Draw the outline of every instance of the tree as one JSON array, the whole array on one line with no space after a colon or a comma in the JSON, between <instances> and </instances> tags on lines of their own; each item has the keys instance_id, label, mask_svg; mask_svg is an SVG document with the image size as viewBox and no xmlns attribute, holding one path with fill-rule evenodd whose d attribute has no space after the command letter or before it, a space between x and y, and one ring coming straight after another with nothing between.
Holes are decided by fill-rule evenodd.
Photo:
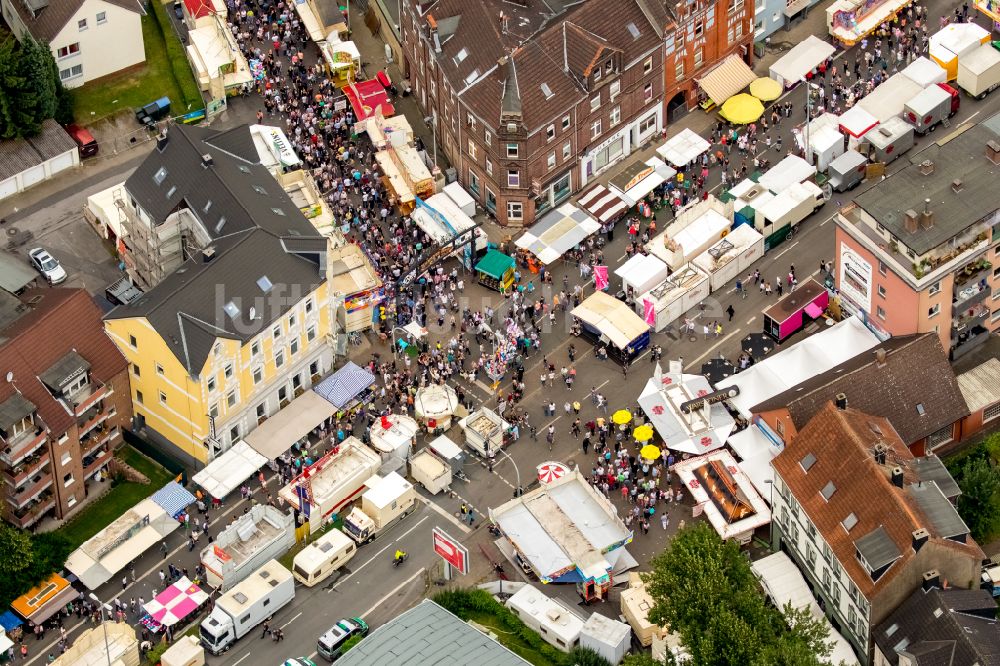
<instances>
[{"instance_id":1,"label":"tree","mask_svg":"<svg viewBox=\"0 0 1000 666\"><path fill-rule=\"evenodd\" d=\"M974 455L967 460L961 469L959 483L962 493L959 497L957 506L959 513L970 529L972 536L978 541L984 542L995 536L1000 529L1000 472L988 457Z\"/></svg>"},{"instance_id":2,"label":"tree","mask_svg":"<svg viewBox=\"0 0 1000 666\"><path fill-rule=\"evenodd\" d=\"M0 578L16 578L31 566L33 557L32 541L30 535L5 523L0 523Z\"/></svg>"},{"instance_id":3,"label":"tree","mask_svg":"<svg viewBox=\"0 0 1000 666\"><path fill-rule=\"evenodd\" d=\"M697 523L680 531L665 551L652 559L653 570L643 577L654 603L648 615L651 622L666 626L679 635L693 662L700 665L738 666L774 664L815 665L829 652L830 646L824 644L827 632L823 624L804 613L793 613L787 620L778 609L768 605L747 560L733 541L723 542L707 523Z\"/></svg>"},{"instance_id":4,"label":"tree","mask_svg":"<svg viewBox=\"0 0 1000 666\"><path fill-rule=\"evenodd\" d=\"M24 129L30 122L30 112L21 105L21 92L25 86L25 82L18 57L19 49L15 39L11 34L7 33L0 37L0 138L7 139L23 136Z\"/></svg>"},{"instance_id":5,"label":"tree","mask_svg":"<svg viewBox=\"0 0 1000 666\"><path fill-rule=\"evenodd\" d=\"M60 95L66 96L59 81L58 68L47 45L27 37L19 45L10 33L3 33L0 43L0 138L10 139L35 135L41 130L43 120L57 117L57 111L62 118L66 118L65 100L60 107Z\"/></svg>"},{"instance_id":6,"label":"tree","mask_svg":"<svg viewBox=\"0 0 1000 666\"><path fill-rule=\"evenodd\" d=\"M32 119L39 132L44 120L54 118L57 106L57 93L58 72L51 52L47 45L25 36L21 44L19 59L26 84L23 100L27 104L31 104Z\"/></svg>"},{"instance_id":7,"label":"tree","mask_svg":"<svg viewBox=\"0 0 1000 666\"><path fill-rule=\"evenodd\" d=\"M71 545L65 537L56 533L42 533L33 535L4 523L0 523L0 607L6 607L13 600L48 578L53 573L60 570L72 549Z\"/></svg>"}]
</instances>

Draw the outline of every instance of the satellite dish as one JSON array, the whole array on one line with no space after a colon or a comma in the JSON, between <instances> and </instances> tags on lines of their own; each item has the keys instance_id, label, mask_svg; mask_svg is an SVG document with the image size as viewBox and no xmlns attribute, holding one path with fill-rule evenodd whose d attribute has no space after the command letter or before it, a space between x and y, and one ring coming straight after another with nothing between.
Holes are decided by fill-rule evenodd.
<instances>
[{"instance_id":1,"label":"satellite dish","mask_svg":"<svg viewBox=\"0 0 1000 666\"><path fill-rule=\"evenodd\" d=\"M12 382L13 378L13 372L9 371L8 371L6 375L6 380L8 383Z\"/></svg>"},{"instance_id":2,"label":"satellite dish","mask_svg":"<svg viewBox=\"0 0 1000 666\"><path fill-rule=\"evenodd\" d=\"M256 311L255 307L251 307L249 311L249 316L252 321L256 318Z\"/></svg>"}]
</instances>

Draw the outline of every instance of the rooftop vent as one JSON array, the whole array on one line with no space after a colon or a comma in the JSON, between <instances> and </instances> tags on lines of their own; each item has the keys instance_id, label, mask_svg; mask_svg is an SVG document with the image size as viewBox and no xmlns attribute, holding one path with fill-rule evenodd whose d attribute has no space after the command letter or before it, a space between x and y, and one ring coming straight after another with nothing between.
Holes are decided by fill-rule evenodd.
<instances>
[{"instance_id":1,"label":"rooftop vent","mask_svg":"<svg viewBox=\"0 0 1000 666\"><path fill-rule=\"evenodd\" d=\"M211 155L207 153L204 153L201 158L203 167L206 168L214 164L213 159Z\"/></svg>"},{"instance_id":2,"label":"rooftop vent","mask_svg":"<svg viewBox=\"0 0 1000 666\"><path fill-rule=\"evenodd\" d=\"M963 187L963 183L961 179L956 179L952 181L951 186L952 191L957 194L962 191Z\"/></svg>"},{"instance_id":3,"label":"rooftop vent","mask_svg":"<svg viewBox=\"0 0 1000 666\"><path fill-rule=\"evenodd\" d=\"M920 224L921 228L926 229L933 227L934 223L934 214L930 207L931 200L927 197L924 202L924 209L920 216Z\"/></svg>"},{"instance_id":4,"label":"rooftop vent","mask_svg":"<svg viewBox=\"0 0 1000 666\"><path fill-rule=\"evenodd\" d=\"M835 405L838 410L846 410L848 402L847 401L847 397L845 393L842 392L835 395Z\"/></svg>"},{"instance_id":5,"label":"rooftop vent","mask_svg":"<svg viewBox=\"0 0 1000 666\"><path fill-rule=\"evenodd\" d=\"M904 473L902 467L896 465L891 471L891 481L895 486L899 488L903 488Z\"/></svg>"},{"instance_id":6,"label":"rooftop vent","mask_svg":"<svg viewBox=\"0 0 1000 666\"><path fill-rule=\"evenodd\" d=\"M874 448L873 455L875 462L879 465L884 465L886 460L887 446L882 442L880 441L875 444Z\"/></svg>"},{"instance_id":7,"label":"rooftop vent","mask_svg":"<svg viewBox=\"0 0 1000 666\"><path fill-rule=\"evenodd\" d=\"M166 127L164 127L157 137L156 148L161 154L167 145L168 141L168 135Z\"/></svg>"},{"instance_id":8,"label":"rooftop vent","mask_svg":"<svg viewBox=\"0 0 1000 666\"><path fill-rule=\"evenodd\" d=\"M214 246L208 246L202 250L203 259L205 263L209 262L215 257L216 253Z\"/></svg>"},{"instance_id":9,"label":"rooftop vent","mask_svg":"<svg viewBox=\"0 0 1000 666\"><path fill-rule=\"evenodd\" d=\"M928 530L921 528L912 532L912 547L915 552L919 551L923 544L927 542L930 536Z\"/></svg>"},{"instance_id":10,"label":"rooftop vent","mask_svg":"<svg viewBox=\"0 0 1000 666\"><path fill-rule=\"evenodd\" d=\"M930 570L924 573L922 577L923 580L922 585L922 590L927 591L940 586L940 574L938 570L934 569L935 570Z\"/></svg>"},{"instance_id":11,"label":"rooftop vent","mask_svg":"<svg viewBox=\"0 0 1000 666\"><path fill-rule=\"evenodd\" d=\"M1000 144L995 140L991 140L986 143L986 156L993 164L1000 165Z\"/></svg>"},{"instance_id":12,"label":"rooftop vent","mask_svg":"<svg viewBox=\"0 0 1000 666\"><path fill-rule=\"evenodd\" d=\"M879 348L875 353L876 361L876 365L880 368L886 365L887 354L884 348Z\"/></svg>"},{"instance_id":13,"label":"rooftop vent","mask_svg":"<svg viewBox=\"0 0 1000 666\"><path fill-rule=\"evenodd\" d=\"M925 160L919 164L919 170L922 175L929 175L934 173L935 167L934 162L930 160Z\"/></svg>"}]
</instances>

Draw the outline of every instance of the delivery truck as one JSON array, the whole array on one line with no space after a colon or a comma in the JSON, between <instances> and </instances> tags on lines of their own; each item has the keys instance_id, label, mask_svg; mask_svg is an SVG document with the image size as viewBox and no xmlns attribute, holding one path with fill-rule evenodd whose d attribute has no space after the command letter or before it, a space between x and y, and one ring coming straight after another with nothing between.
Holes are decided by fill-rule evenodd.
<instances>
[{"instance_id":1,"label":"delivery truck","mask_svg":"<svg viewBox=\"0 0 1000 666\"><path fill-rule=\"evenodd\" d=\"M955 114L960 106L960 98L957 90L945 83L936 83L928 86L904 104L902 116L914 129L916 133L921 135L934 130L939 123Z\"/></svg>"},{"instance_id":2,"label":"delivery truck","mask_svg":"<svg viewBox=\"0 0 1000 666\"><path fill-rule=\"evenodd\" d=\"M373 476L367 483L368 489L362 494L360 507L355 506L344 519L344 532L360 544L368 543L390 525L412 513L416 506L416 494L414 486L397 473L393 472L383 477Z\"/></svg>"},{"instance_id":3,"label":"delivery truck","mask_svg":"<svg viewBox=\"0 0 1000 666\"><path fill-rule=\"evenodd\" d=\"M1000 50L993 45L987 43L978 47L973 51L961 57L958 64L957 85L973 98L981 99L1000 86Z\"/></svg>"},{"instance_id":4,"label":"delivery truck","mask_svg":"<svg viewBox=\"0 0 1000 666\"><path fill-rule=\"evenodd\" d=\"M294 599L295 589L293 574L276 560L270 560L233 588L218 598L211 613L200 625L201 641L205 648L214 655L218 655L230 649L233 644Z\"/></svg>"},{"instance_id":5,"label":"delivery truck","mask_svg":"<svg viewBox=\"0 0 1000 666\"><path fill-rule=\"evenodd\" d=\"M830 163L829 168L829 183L834 191L841 192L851 190L864 180L866 171L867 161L865 156L854 150L848 150Z\"/></svg>"},{"instance_id":6,"label":"delivery truck","mask_svg":"<svg viewBox=\"0 0 1000 666\"><path fill-rule=\"evenodd\" d=\"M899 117L892 117L865 134L864 140L858 149L866 153L870 161L883 163L887 165L914 146L914 127Z\"/></svg>"},{"instance_id":7,"label":"delivery truck","mask_svg":"<svg viewBox=\"0 0 1000 666\"><path fill-rule=\"evenodd\" d=\"M772 248L790 235L799 223L822 206L825 200L821 188L811 181L793 184L757 210L755 224L757 230L765 237L765 248Z\"/></svg>"},{"instance_id":8,"label":"delivery truck","mask_svg":"<svg viewBox=\"0 0 1000 666\"><path fill-rule=\"evenodd\" d=\"M291 513L266 504L257 504L241 515L217 535L213 543L208 544L201 552L201 562L206 571L206 583L222 592L229 590L267 561L279 557L288 551L295 542L294 521Z\"/></svg>"}]
</instances>

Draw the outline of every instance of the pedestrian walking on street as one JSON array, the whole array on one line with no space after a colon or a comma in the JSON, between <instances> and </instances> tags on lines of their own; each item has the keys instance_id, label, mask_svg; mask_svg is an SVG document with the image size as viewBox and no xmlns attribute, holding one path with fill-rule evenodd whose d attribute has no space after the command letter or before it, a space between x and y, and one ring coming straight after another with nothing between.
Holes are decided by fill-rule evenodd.
<instances>
[{"instance_id":1,"label":"pedestrian walking on street","mask_svg":"<svg viewBox=\"0 0 1000 666\"><path fill-rule=\"evenodd\" d=\"M270 628L270 624L269 621L265 621L263 625L263 629L261 639L265 638L271 632Z\"/></svg>"},{"instance_id":2,"label":"pedestrian walking on street","mask_svg":"<svg viewBox=\"0 0 1000 666\"><path fill-rule=\"evenodd\" d=\"M164 540L161 544L160 549L162 556L163 559L166 559L168 553L168 549L167 545Z\"/></svg>"},{"instance_id":3,"label":"pedestrian walking on street","mask_svg":"<svg viewBox=\"0 0 1000 666\"><path fill-rule=\"evenodd\" d=\"M666 531L669 525L669 517L665 509L661 515L661 522L663 530Z\"/></svg>"},{"instance_id":4,"label":"pedestrian walking on street","mask_svg":"<svg viewBox=\"0 0 1000 666\"><path fill-rule=\"evenodd\" d=\"M730 321L731 322L735 314L735 310L732 304L731 304L727 306L726 312L728 316L728 321Z\"/></svg>"}]
</instances>

